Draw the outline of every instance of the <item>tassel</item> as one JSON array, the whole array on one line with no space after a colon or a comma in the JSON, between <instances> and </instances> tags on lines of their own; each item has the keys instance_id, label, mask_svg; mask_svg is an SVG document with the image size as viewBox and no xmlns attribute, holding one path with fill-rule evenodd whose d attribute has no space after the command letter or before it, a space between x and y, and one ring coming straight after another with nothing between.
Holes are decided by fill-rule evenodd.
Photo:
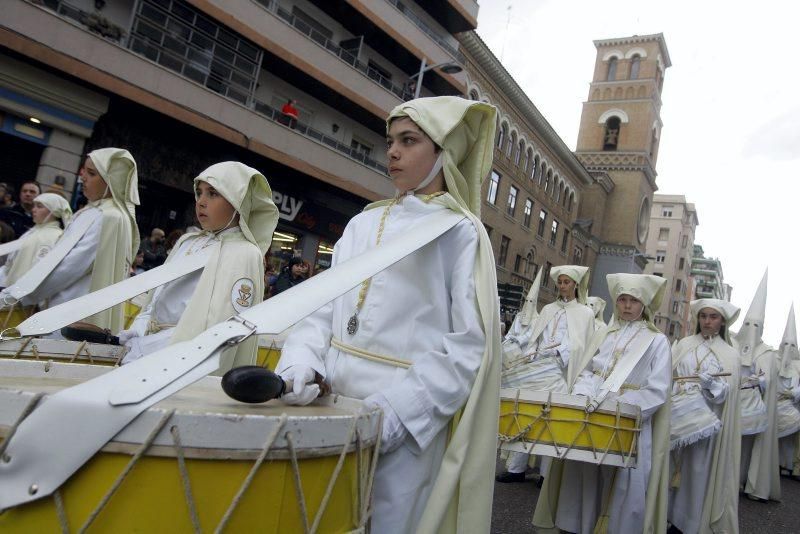
<instances>
[{"instance_id":1,"label":"tassel","mask_svg":"<svg viewBox=\"0 0 800 534\"><path fill-rule=\"evenodd\" d=\"M670 482L670 487L673 488L679 488L681 483L681 473L680 469L677 469L673 475Z\"/></svg>"},{"instance_id":2,"label":"tassel","mask_svg":"<svg viewBox=\"0 0 800 534\"><path fill-rule=\"evenodd\" d=\"M609 526L609 515L601 515L598 519L594 528L593 534L608 534Z\"/></svg>"}]
</instances>

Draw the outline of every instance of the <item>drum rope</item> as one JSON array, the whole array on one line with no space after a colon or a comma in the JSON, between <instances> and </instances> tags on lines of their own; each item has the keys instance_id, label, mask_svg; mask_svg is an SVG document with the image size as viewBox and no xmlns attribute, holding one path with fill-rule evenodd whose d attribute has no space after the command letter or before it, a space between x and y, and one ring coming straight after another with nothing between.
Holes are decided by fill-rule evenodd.
<instances>
[{"instance_id":1,"label":"drum rope","mask_svg":"<svg viewBox=\"0 0 800 534\"><path fill-rule=\"evenodd\" d=\"M372 512L370 505L371 503L369 497L371 495L374 477L380 452L383 420L384 416L382 410L379 410L379 417L377 435L372 458L372 463L369 474L367 478L367 484L365 494L365 498L362 502L361 521L360 528L364 530Z\"/></svg>"},{"instance_id":2,"label":"drum rope","mask_svg":"<svg viewBox=\"0 0 800 534\"><path fill-rule=\"evenodd\" d=\"M10 459L4 456L5 451L18 428L22 422L33 410L37 406L44 394L43 392L39 392L32 397L21 413L17 420L6 435L4 439L0 444L0 461L8 462Z\"/></svg>"},{"instance_id":3,"label":"drum rope","mask_svg":"<svg viewBox=\"0 0 800 534\"><path fill-rule=\"evenodd\" d=\"M347 453L348 447L353 440L359 419L359 417L355 417L351 426L334 470L325 492L319 506L310 530L312 534L316 532L318 528L325 510L332 495L336 480L341 472Z\"/></svg>"},{"instance_id":4,"label":"drum rope","mask_svg":"<svg viewBox=\"0 0 800 534\"><path fill-rule=\"evenodd\" d=\"M590 412L584 411L582 419L553 417L551 411L552 407L550 397L536 416L519 412L519 389L514 400L513 412L501 415L501 419L509 415L513 418L505 433L498 433L498 440L502 443L521 441L529 444L527 453L531 454L534 446L540 442L553 447L558 458L564 458L569 452L577 447L576 443L581 434L585 433L589 441L589 449L596 460L600 453L600 465L611 450L610 448L615 441L623 455L626 465L633 456L641 429L637 419L635 428L626 428L621 426L620 421L621 417L619 403L616 411L615 424L610 424L590 420ZM550 423L581 423L580 428L568 445L559 445ZM604 448L595 445L590 428L601 428L613 431ZM630 432L633 437L630 449L626 451L622 442L621 431ZM543 423L536 435L531 438L524 438L538 423ZM533 421L525 426L519 421L520 416L533 417ZM542 440L545 431L549 432L549 440ZM510 434L511 428L514 424L518 433Z\"/></svg>"},{"instance_id":5,"label":"drum rope","mask_svg":"<svg viewBox=\"0 0 800 534\"><path fill-rule=\"evenodd\" d=\"M86 345L86 341L84 340L79 343L78 347L72 357L69 361L69 363L74 363L74 362L78 357L85 346Z\"/></svg>"},{"instance_id":6,"label":"drum rope","mask_svg":"<svg viewBox=\"0 0 800 534\"><path fill-rule=\"evenodd\" d=\"M249 472L238 491L232 500L228 508L217 526L215 530L215 534L219 534L223 531L241 500L244 494L251 484L255 476L273 444L289 417L284 413L279 418L276 426L267 438L261 452Z\"/></svg>"},{"instance_id":7,"label":"drum rope","mask_svg":"<svg viewBox=\"0 0 800 534\"><path fill-rule=\"evenodd\" d=\"M124 469L119 475L107 492L103 496L97 506L93 511L79 530L79 534L83 534L91 525L119 488L124 480L148 449L169 420L173 415L175 410L173 409L164 413L164 414L131 459Z\"/></svg>"},{"instance_id":8,"label":"drum rope","mask_svg":"<svg viewBox=\"0 0 800 534\"><path fill-rule=\"evenodd\" d=\"M60 490L57 489L53 494L53 498L56 510L57 517L58 519L62 534L69 534L69 525Z\"/></svg>"},{"instance_id":9,"label":"drum rope","mask_svg":"<svg viewBox=\"0 0 800 534\"><path fill-rule=\"evenodd\" d=\"M200 533L202 532L191 487L191 483L185 461L184 453L180 436L179 430L177 425L172 425L169 430L173 437L173 441L180 474L188 509L189 509L190 517L195 532Z\"/></svg>"},{"instance_id":10,"label":"drum rope","mask_svg":"<svg viewBox=\"0 0 800 534\"><path fill-rule=\"evenodd\" d=\"M121 361L125 355L126 353L125 347L123 344L119 349L115 355L115 360L113 366L116 367L120 366Z\"/></svg>"},{"instance_id":11,"label":"drum rope","mask_svg":"<svg viewBox=\"0 0 800 534\"><path fill-rule=\"evenodd\" d=\"M357 448L356 463L356 469L357 475L356 479L357 483L356 503L353 512L353 517L358 517L360 522L360 514L364 497L363 493L365 472L363 466L363 442L360 429L356 429L356 444Z\"/></svg>"},{"instance_id":12,"label":"drum rope","mask_svg":"<svg viewBox=\"0 0 800 534\"><path fill-rule=\"evenodd\" d=\"M32 340L34 338L28 337L22 343L20 347L12 357L12 359L16 359L16 358L20 357ZM34 347L35 349L35 344Z\"/></svg>"},{"instance_id":13,"label":"drum rope","mask_svg":"<svg viewBox=\"0 0 800 534\"><path fill-rule=\"evenodd\" d=\"M8 324L13 313L17 305L17 302L14 302L11 306L6 312L6 316L3 323L2 329L6 329L8 326Z\"/></svg>"},{"instance_id":14,"label":"drum rope","mask_svg":"<svg viewBox=\"0 0 800 534\"><path fill-rule=\"evenodd\" d=\"M286 432L285 437L289 449L292 468L295 484L296 496L300 507L300 511L303 524L303 530L306 534L310 533L308 522L307 508L302 488L297 457L293 441L291 432Z\"/></svg>"}]
</instances>

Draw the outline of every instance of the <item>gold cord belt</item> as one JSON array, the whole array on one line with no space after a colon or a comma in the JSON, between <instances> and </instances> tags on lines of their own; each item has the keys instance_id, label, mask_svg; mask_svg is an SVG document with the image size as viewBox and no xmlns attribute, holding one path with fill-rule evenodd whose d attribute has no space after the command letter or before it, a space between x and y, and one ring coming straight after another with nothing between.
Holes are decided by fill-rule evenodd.
<instances>
[{"instance_id":1,"label":"gold cord belt","mask_svg":"<svg viewBox=\"0 0 800 534\"><path fill-rule=\"evenodd\" d=\"M409 368L413 363L411 361L400 359L371 352L364 349L343 343L341 340L332 337L331 342L331 346L339 350L360 358L386 364L405 369Z\"/></svg>"}]
</instances>

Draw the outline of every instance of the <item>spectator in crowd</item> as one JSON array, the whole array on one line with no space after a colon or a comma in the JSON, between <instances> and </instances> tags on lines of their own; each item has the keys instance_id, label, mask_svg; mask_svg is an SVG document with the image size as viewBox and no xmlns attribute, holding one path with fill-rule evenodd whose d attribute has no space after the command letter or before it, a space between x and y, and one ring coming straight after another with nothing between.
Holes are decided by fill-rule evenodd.
<instances>
[{"instance_id":1,"label":"spectator in crowd","mask_svg":"<svg viewBox=\"0 0 800 534\"><path fill-rule=\"evenodd\" d=\"M34 205L34 198L41 194L41 189L38 183L34 181L25 181L20 190L19 203L13 203L0 210L0 220L7 223L13 228L16 235L20 236L33 226L32 210Z\"/></svg>"},{"instance_id":2,"label":"spectator in crowd","mask_svg":"<svg viewBox=\"0 0 800 534\"><path fill-rule=\"evenodd\" d=\"M300 257L293 257L277 278L273 287L272 296L276 295L300 283L309 277L310 265Z\"/></svg>"},{"instance_id":3,"label":"spectator in crowd","mask_svg":"<svg viewBox=\"0 0 800 534\"><path fill-rule=\"evenodd\" d=\"M289 99L283 106L281 110L284 119L283 123L287 125L294 129L299 119L299 110L295 106L297 103L297 101L293 99Z\"/></svg>"},{"instance_id":4,"label":"spectator in crowd","mask_svg":"<svg viewBox=\"0 0 800 534\"><path fill-rule=\"evenodd\" d=\"M184 233L181 229L175 229L170 232L167 236L165 243L166 253L169 254L174 247L177 242Z\"/></svg>"},{"instance_id":5,"label":"spectator in crowd","mask_svg":"<svg viewBox=\"0 0 800 534\"><path fill-rule=\"evenodd\" d=\"M13 188L4 182L0 182L0 208L4 208L9 207L13 204Z\"/></svg>"},{"instance_id":6,"label":"spectator in crowd","mask_svg":"<svg viewBox=\"0 0 800 534\"><path fill-rule=\"evenodd\" d=\"M165 244L165 231L159 228L154 228L151 232L150 237L143 240L140 250L144 253L144 262L142 266L145 271L155 267L162 265L166 259L167 255Z\"/></svg>"},{"instance_id":7,"label":"spectator in crowd","mask_svg":"<svg viewBox=\"0 0 800 534\"><path fill-rule=\"evenodd\" d=\"M146 271L146 270L143 266L145 254L144 250L140 248L135 256L134 261L130 267L129 275L134 276L142 273Z\"/></svg>"}]
</instances>

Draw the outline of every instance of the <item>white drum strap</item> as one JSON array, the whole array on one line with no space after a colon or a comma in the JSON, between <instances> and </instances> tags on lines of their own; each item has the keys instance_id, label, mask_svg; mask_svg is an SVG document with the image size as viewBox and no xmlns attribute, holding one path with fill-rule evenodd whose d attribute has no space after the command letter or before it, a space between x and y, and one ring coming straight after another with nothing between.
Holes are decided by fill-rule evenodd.
<instances>
[{"instance_id":1,"label":"white drum strap","mask_svg":"<svg viewBox=\"0 0 800 534\"><path fill-rule=\"evenodd\" d=\"M65 233L57 242L54 247L23 276L13 285L5 289L6 293L19 300L36 290L73 248L98 218L103 216L99 209L87 210L87 211L76 217L70 225L70 231Z\"/></svg>"},{"instance_id":2,"label":"white drum strap","mask_svg":"<svg viewBox=\"0 0 800 534\"><path fill-rule=\"evenodd\" d=\"M214 245L203 249L197 253L181 257L138 275L126 279L118 283L47 309L35 314L19 324L16 328L21 336L43 335L55 331L76 321L107 309L145 292L205 267L212 253L219 247L219 242Z\"/></svg>"},{"instance_id":3,"label":"white drum strap","mask_svg":"<svg viewBox=\"0 0 800 534\"><path fill-rule=\"evenodd\" d=\"M463 215L447 210L429 215L396 238L335 266L225 322L217 324L189 341L174 344L100 376L49 396L19 425L0 462L0 510L47 496L54 491L120 431L147 408L218 369L221 351L256 334L277 334L349 290L439 237L464 219ZM58 443L59 454L52 454L52 443Z\"/></svg>"},{"instance_id":4,"label":"white drum strap","mask_svg":"<svg viewBox=\"0 0 800 534\"><path fill-rule=\"evenodd\" d=\"M613 370L603 383L597 396L592 401L592 406L597 407L605 398L610 393L619 391L625 384L625 382L638 363L643 357L647 349L655 338L656 333L646 329L631 347L630 350L631 357L626 358L616 364Z\"/></svg>"}]
</instances>

